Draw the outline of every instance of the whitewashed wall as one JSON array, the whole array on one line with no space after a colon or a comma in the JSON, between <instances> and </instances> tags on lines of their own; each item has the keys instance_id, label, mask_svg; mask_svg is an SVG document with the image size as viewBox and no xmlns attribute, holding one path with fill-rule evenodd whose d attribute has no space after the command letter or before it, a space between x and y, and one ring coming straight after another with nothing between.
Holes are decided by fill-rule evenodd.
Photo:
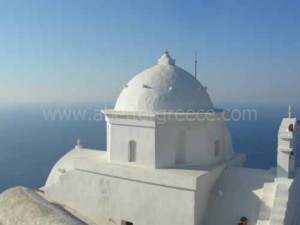
<instances>
[{"instance_id":1,"label":"whitewashed wall","mask_svg":"<svg viewBox=\"0 0 300 225\"><path fill-rule=\"evenodd\" d=\"M164 225L168 224L177 225L195 225L195 217L194 212L195 208L195 192L190 190L186 190L150 184L119 178L90 173L76 170L73 170L62 176L59 183L54 184L45 191L47 198L55 200L55 202L66 205L92 220L98 224L115 224L107 221L112 220L117 224L121 224L121 220L133 222L134 225Z\"/></svg>"}]
</instances>

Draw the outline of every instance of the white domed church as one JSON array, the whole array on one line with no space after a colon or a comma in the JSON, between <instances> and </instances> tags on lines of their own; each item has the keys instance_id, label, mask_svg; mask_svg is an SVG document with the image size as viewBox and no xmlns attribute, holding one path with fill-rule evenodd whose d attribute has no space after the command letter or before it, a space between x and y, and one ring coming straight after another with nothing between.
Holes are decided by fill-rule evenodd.
<instances>
[{"instance_id":1,"label":"white domed church","mask_svg":"<svg viewBox=\"0 0 300 225\"><path fill-rule=\"evenodd\" d=\"M126 85L118 99L115 108L116 111L131 111L135 112L146 111L150 112L153 111L185 111L190 110L195 112L199 110L203 111L206 110L213 109L212 103L206 91L206 88L202 86L198 80L194 78L191 74L180 68L175 65L175 60L171 58L166 51L158 61L157 65L148 69L137 75Z\"/></svg>"},{"instance_id":2,"label":"white domed church","mask_svg":"<svg viewBox=\"0 0 300 225\"><path fill-rule=\"evenodd\" d=\"M294 165L296 150L296 136L299 123L289 114L288 118L284 118L278 132L278 166L269 170L252 169L243 167L245 155L233 153L230 133L227 126L228 112L215 109L206 89L194 76L177 66L174 59L167 52L159 59L157 64L133 77L124 87L117 101L114 109L103 110L107 125L107 151L86 149L78 142L76 146L58 161L52 170L40 194L49 201L61 205L68 211L88 224L135 225L231 225L238 224L241 217L246 217L249 225L300 224L300 194L296 191L300 184Z\"/></svg>"}]
</instances>

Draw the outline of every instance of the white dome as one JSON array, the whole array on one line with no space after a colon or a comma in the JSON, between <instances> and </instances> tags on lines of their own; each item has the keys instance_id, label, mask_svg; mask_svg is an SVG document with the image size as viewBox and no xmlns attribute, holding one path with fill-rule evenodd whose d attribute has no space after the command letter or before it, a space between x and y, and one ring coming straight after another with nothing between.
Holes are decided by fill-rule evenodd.
<instances>
[{"instance_id":1,"label":"white dome","mask_svg":"<svg viewBox=\"0 0 300 225\"><path fill-rule=\"evenodd\" d=\"M191 110L195 111L212 109L213 105L208 94L207 94L206 89L196 78L186 71L180 68L175 65L175 60L171 58L167 51L158 61L157 65L145 70L132 78L122 91L115 105L115 110L122 111L186 111Z\"/></svg>"}]
</instances>

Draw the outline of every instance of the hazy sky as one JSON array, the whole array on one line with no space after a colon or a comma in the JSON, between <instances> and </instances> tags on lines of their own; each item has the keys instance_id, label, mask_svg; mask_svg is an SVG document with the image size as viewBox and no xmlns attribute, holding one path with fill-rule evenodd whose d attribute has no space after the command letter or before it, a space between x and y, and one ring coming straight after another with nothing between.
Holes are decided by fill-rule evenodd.
<instances>
[{"instance_id":1,"label":"hazy sky","mask_svg":"<svg viewBox=\"0 0 300 225\"><path fill-rule=\"evenodd\" d=\"M119 0L41 0L37 1L21 0L2 0L0 6L0 102L18 103L23 102L35 103L40 102L110 102L115 100L125 83L134 75L146 68L155 64L166 48L179 66L191 72L193 71L194 49L198 49L200 80L206 87L214 102L219 103L226 102L273 103L286 104L299 102L300 94L300 20L300 1L276 0L181 0Z\"/></svg>"}]
</instances>

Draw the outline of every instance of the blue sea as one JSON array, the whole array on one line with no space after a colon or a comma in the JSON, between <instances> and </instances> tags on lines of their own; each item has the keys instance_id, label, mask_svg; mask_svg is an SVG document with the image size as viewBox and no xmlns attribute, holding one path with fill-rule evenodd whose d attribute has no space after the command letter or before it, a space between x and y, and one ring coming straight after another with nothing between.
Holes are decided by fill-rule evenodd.
<instances>
[{"instance_id":1,"label":"blue sea","mask_svg":"<svg viewBox=\"0 0 300 225\"><path fill-rule=\"evenodd\" d=\"M18 105L0 105L0 192L8 188L19 185L35 188L43 186L51 169L57 160L74 147L78 138L82 139L82 145L87 148L106 150L106 136L105 121L103 116L101 116L100 109L113 107L109 104L72 105L36 104L20 104ZM235 116L229 123L235 152L245 152L247 157L245 165L249 167L262 168L266 169L275 166L276 160L277 131L282 118L287 116L287 106L272 106L252 105L252 106L228 104L224 104L220 107L231 110L235 110L252 109L256 110L257 118L246 118L236 121L239 116L236 111ZM68 118L53 117L49 116L49 112L68 112L82 113L75 119L73 114ZM300 119L300 107L293 108L293 115ZM300 153L297 156L297 165L300 166Z\"/></svg>"}]
</instances>

